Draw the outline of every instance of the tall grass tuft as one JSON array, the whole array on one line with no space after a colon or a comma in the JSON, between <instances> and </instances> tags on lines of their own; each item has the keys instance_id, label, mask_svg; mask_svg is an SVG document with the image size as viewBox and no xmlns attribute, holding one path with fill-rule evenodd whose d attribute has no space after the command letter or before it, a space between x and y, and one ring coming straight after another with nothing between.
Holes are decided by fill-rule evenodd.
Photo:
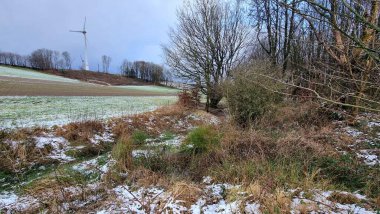
<instances>
[{"instance_id":1,"label":"tall grass tuft","mask_svg":"<svg viewBox=\"0 0 380 214\"><path fill-rule=\"evenodd\" d=\"M112 150L112 156L114 160L116 160L117 165L118 169L122 171L126 171L131 168L133 167L133 158L132 154L133 148L132 142L129 136L123 135L125 136L120 137L118 141L115 145Z\"/></svg>"},{"instance_id":2,"label":"tall grass tuft","mask_svg":"<svg viewBox=\"0 0 380 214\"><path fill-rule=\"evenodd\" d=\"M221 135L216 131L214 127L210 126L200 126L189 133L182 146L182 151L186 153L192 154L194 155L203 153L211 150L217 146L218 146L221 138Z\"/></svg>"}]
</instances>

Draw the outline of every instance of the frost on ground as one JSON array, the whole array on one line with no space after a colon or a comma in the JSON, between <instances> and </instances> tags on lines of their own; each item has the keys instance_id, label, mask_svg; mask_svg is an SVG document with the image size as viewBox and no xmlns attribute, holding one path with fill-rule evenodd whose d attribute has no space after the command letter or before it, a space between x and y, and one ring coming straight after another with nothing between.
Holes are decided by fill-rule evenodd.
<instances>
[{"instance_id":1,"label":"frost on ground","mask_svg":"<svg viewBox=\"0 0 380 214\"><path fill-rule=\"evenodd\" d=\"M77 83L81 81L58 76L56 75L52 75L34 71L29 69L11 68L10 67L0 66L0 76L16 77L20 78L35 79L45 80L61 82Z\"/></svg>"},{"instance_id":2,"label":"frost on ground","mask_svg":"<svg viewBox=\"0 0 380 214\"><path fill-rule=\"evenodd\" d=\"M50 127L56 125L63 125L72 122L107 119L113 117L117 117L131 115L155 110L159 107L173 104L177 98L173 96L162 96L160 97L0 97L0 129L15 128L26 128L36 126Z\"/></svg>"}]
</instances>

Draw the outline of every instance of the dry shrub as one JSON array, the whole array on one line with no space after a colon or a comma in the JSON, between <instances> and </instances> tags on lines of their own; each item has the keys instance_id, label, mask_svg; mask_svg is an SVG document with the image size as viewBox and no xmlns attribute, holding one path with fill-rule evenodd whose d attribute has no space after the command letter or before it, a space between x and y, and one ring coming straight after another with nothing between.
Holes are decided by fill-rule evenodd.
<instances>
[{"instance_id":1,"label":"dry shrub","mask_svg":"<svg viewBox=\"0 0 380 214\"><path fill-rule=\"evenodd\" d=\"M102 122L100 121L84 121L86 122L81 122L71 123L62 127L56 129L56 135L61 136L70 141L79 142L89 142L92 137L97 133L100 133L104 131L104 127Z\"/></svg>"},{"instance_id":2,"label":"dry shrub","mask_svg":"<svg viewBox=\"0 0 380 214\"><path fill-rule=\"evenodd\" d=\"M189 108L196 108L199 106L200 102L200 97L199 90L198 88L194 88L190 90L183 90L182 92L178 93L178 104L184 107Z\"/></svg>"},{"instance_id":3,"label":"dry shrub","mask_svg":"<svg viewBox=\"0 0 380 214\"><path fill-rule=\"evenodd\" d=\"M334 202L344 204L356 204L360 202L360 200L355 196L349 193L347 193L333 192L327 199Z\"/></svg>"},{"instance_id":4,"label":"dry shrub","mask_svg":"<svg viewBox=\"0 0 380 214\"><path fill-rule=\"evenodd\" d=\"M196 185L192 183L189 183L181 181L174 183L174 184L170 190L171 194L172 197L176 200L180 201L185 207L190 208L191 205L196 203L197 201L201 196L203 192L201 188L200 188Z\"/></svg>"}]
</instances>

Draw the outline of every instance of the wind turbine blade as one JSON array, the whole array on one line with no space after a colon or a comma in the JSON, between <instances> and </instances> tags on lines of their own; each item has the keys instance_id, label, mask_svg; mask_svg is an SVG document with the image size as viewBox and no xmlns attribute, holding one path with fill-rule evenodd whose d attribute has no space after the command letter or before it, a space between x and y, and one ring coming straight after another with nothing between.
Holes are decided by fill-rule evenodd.
<instances>
[{"instance_id":1,"label":"wind turbine blade","mask_svg":"<svg viewBox=\"0 0 380 214\"><path fill-rule=\"evenodd\" d=\"M86 15L85 17L84 26L83 27L83 31L87 31L85 30L86 28Z\"/></svg>"},{"instance_id":2,"label":"wind turbine blade","mask_svg":"<svg viewBox=\"0 0 380 214\"><path fill-rule=\"evenodd\" d=\"M70 30L70 32L83 33L82 31L76 31Z\"/></svg>"}]
</instances>

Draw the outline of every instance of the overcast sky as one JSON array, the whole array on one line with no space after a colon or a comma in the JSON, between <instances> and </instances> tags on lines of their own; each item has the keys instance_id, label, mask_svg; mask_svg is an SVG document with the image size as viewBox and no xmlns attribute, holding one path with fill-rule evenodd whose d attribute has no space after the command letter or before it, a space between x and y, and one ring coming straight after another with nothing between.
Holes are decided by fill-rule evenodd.
<instances>
[{"instance_id":1,"label":"overcast sky","mask_svg":"<svg viewBox=\"0 0 380 214\"><path fill-rule=\"evenodd\" d=\"M68 51L74 59L74 67L78 68L81 62L80 58L83 54L83 35L69 32L69 30L79 30L83 28L84 17L87 16L88 46L89 63L92 70L97 70L98 62L101 67L101 56L105 54L112 57L111 70L117 71L123 59L152 61L159 64L163 63L161 44L166 43L168 39L167 34L170 27L174 27L176 20L176 10L183 0L0 0L0 50L14 52L21 54L30 54L34 49L43 48L61 51Z\"/></svg>"}]
</instances>

